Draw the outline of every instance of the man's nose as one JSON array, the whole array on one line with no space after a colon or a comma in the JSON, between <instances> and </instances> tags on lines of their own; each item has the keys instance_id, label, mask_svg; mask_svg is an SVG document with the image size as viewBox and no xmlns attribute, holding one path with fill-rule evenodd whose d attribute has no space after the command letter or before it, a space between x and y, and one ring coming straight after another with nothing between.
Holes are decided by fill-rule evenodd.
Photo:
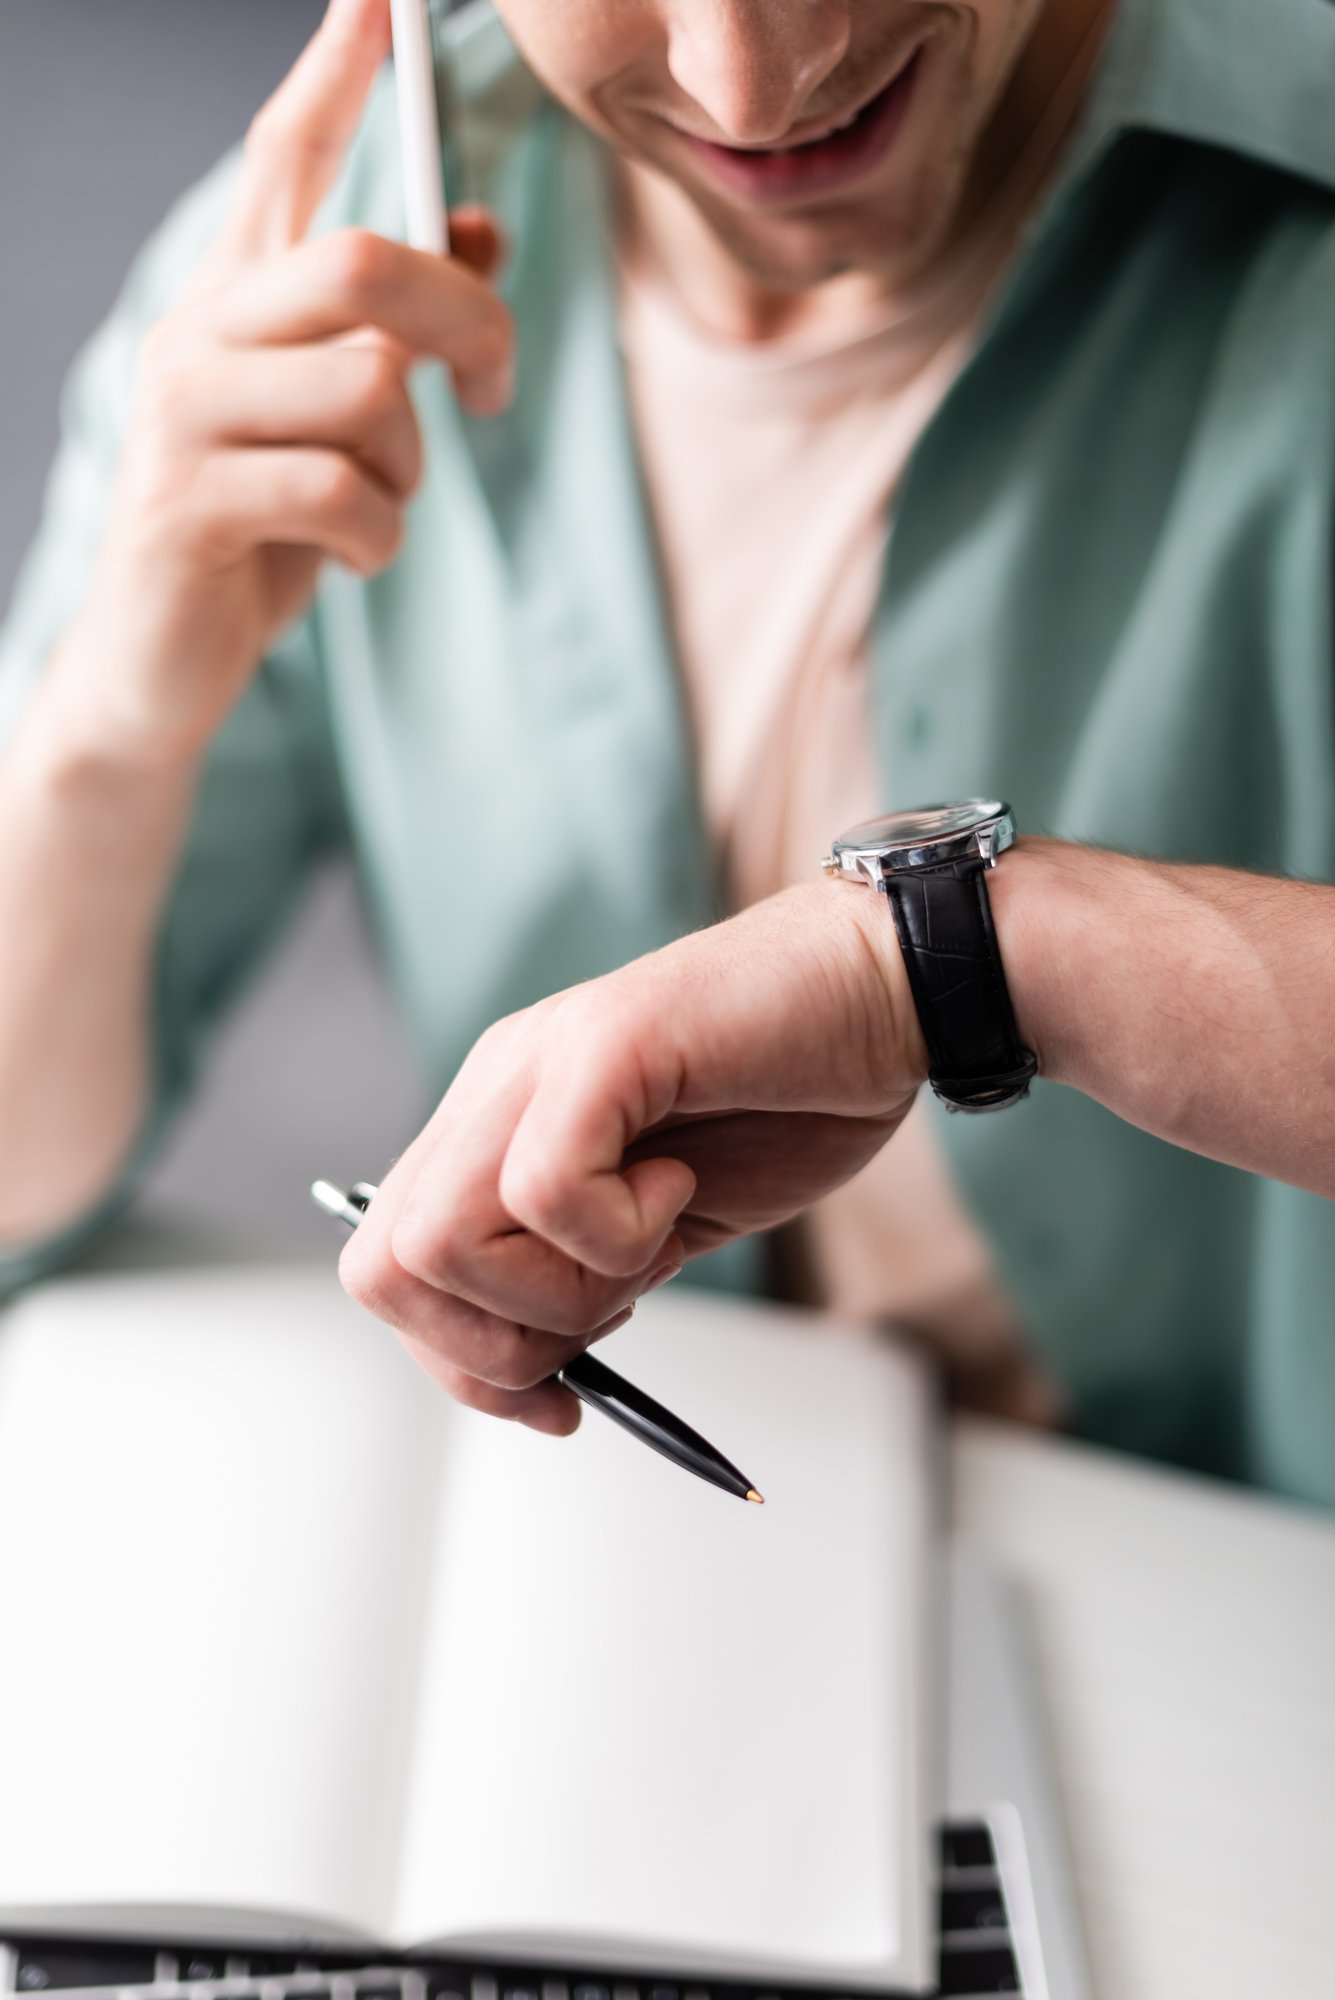
<instances>
[{"instance_id":1,"label":"man's nose","mask_svg":"<svg viewBox=\"0 0 1335 2000\"><path fill-rule=\"evenodd\" d=\"M667 62L675 83L706 111L723 142L762 147L782 142L818 86L835 69L847 50L850 30L849 0L676 0L669 10Z\"/></svg>"}]
</instances>

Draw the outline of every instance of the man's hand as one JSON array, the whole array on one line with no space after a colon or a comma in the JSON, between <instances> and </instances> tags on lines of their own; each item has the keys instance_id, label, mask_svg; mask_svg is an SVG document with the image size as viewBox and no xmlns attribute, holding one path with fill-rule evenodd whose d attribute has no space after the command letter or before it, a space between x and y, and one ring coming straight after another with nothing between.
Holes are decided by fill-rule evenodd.
<instances>
[{"instance_id":1,"label":"man's hand","mask_svg":"<svg viewBox=\"0 0 1335 2000\"><path fill-rule=\"evenodd\" d=\"M195 760L227 715L277 632L306 606L326 556L368 577L388 566L401 546L405 509L422 475L422 446L406 377L414 360L431 357L450 369L459 398L478 415L497 412L509 398L513 332L508 312L487 281L501 248L496 226L478 209L457 215L451 257L439 258L357 228L306 238L314 214L334 183L389 44L388 0L333 0L318 31L251 127L230 215L183 297L148 330L139 355L134 401L88 604L51 677L67 685L60 713L102 759L154 770Z\"/></svg>"},{"instance_id":2,"label":"man's hand","mask_svg":"<svg viewBox=\"0 0 1335 2000\"><path fill-rule=\"evenodd\" d=\"M431 1373L462 1402L561 1434L576 1427L577 1404L543 1378L625 1317L637 1298L695 1254L788 1219L858 1172L900 1124L928 1067L893 922L879 894L825 881L785 892L733 919L502 1022L481 1039L427 1128L394 1169L343 1257L343 1279L352 1296L395 1326ZM1019 1033L1049 1080L1081 1089L1135 1124L1172 1142L1335 1198L1334 889L1201 867L1165 865L1031 837L1010 850L989 883Z\"/></svg>"},{"instance_id":3,"label":"man's hand","mask_svg":"<svg viewBox=\"0 0 1335 2000\"><path fill-rule=\"evenodd\" d=\"M7 1153L25 1164L0 1190L0 1242L20 1243L64 1228L99 1200L132 1145L150 1089L153 947L190 819L203 756L279 630L304 608L330 555L367 577L393 560L421 465L421 441L406 374L417 356L448 367L461 401L483 415L507 400L513 335L509 314L487 280L500 249L497 229L480 211L456 216L451 258L435 257L356 229L306 238L313 215L335 180L390 41L388 0L335 0L311 42L252 126L230 214L190 285L145 337L88 596L54 651L0 764L0 936L23 941L0 977L0 1117Z\"/></svg>"},{"instance_id":4,"label":"man's hand","mask_svg":"<svg viewBox=\"0 0 1335 2000\"><path fill-rule=\"evenodd\" d=\"M825 881L787 892L735 918L501 1022L480 1040L426 1129L389 1175L342 1259L342 1278L352 1297L396 1327L431 1374L462 1403L560 1434L575 1429L579 1413L573 1396L543 1379L624 1318L642 1294L675 1273L684 1259L786 1220L861 1169L906 1115L927 1064L892 923L881 897Z\"/></svg>"}]
</instances>

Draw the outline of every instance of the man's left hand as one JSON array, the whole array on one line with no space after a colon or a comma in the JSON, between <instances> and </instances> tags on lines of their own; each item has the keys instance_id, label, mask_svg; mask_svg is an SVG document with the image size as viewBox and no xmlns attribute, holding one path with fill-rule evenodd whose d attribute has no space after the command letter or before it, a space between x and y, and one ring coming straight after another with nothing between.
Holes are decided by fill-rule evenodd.
<instances>
[{"instance_id":1,"label":"man's left hand","mask_svg":"<svg viewBox=\"0 0 1335 2000\"><path fill-rule=\"evenodd\" d=\"M479 1040L427 1127L393 1169L344 1254L340 1273L351 1296L394 1326L435 1379L462 1403L563 1435L579 1422L575 1397L546 1379L599 1335L624 1322L636 1300L692 1257L790 1218L859 1171L898 1127L926 1073L926 1058L891 917L881 898L824 881L785 892L735 918L501 1021Z\"/></svg>"}]
</instances>

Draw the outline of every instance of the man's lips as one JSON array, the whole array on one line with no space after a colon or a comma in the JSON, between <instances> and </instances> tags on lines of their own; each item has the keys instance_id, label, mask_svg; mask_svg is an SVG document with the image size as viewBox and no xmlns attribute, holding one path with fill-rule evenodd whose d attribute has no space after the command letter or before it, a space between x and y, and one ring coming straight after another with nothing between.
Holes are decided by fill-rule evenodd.
<instances>
[{"instance_id":1,"label":"man's lips","mask_svg":"<svg viewBox=\"0 0 1335 2000\"><path fill-rule=\"evenodd\" d=\"M723 145L685 133L679 134L699 162L730 191L759 202L789 202L836 190L862 175L885 154L902 124L917 76L921 51L917 52L880 91L833 131L826 126L822 135L773 149L747 149Z\"/></svg>"}]
</instances>

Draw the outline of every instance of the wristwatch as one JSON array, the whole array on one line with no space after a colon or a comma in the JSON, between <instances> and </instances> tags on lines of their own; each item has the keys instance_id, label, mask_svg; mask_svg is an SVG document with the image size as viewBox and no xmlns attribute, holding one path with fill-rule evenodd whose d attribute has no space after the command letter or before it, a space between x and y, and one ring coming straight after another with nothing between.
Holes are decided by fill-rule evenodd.
<instances>
[{"instance_id":1,"label":"wristwatch","mask_svg":"<svg viewBox=\"0 0 1335 2000\"><path fill-rule=\"evenodd\" d=\"M856 826L835 840L822 865L826 873L885 892L891 909L928 1054L930 1086L950 1111L980 1112L1004 1108L1024 1097L1037 1067L1036 1058L1019 1040L992 918L986 876L1015 838L1015 818L1008 805L995 801L971 800L895 813Z\"/></svg>"}]
</instances>

